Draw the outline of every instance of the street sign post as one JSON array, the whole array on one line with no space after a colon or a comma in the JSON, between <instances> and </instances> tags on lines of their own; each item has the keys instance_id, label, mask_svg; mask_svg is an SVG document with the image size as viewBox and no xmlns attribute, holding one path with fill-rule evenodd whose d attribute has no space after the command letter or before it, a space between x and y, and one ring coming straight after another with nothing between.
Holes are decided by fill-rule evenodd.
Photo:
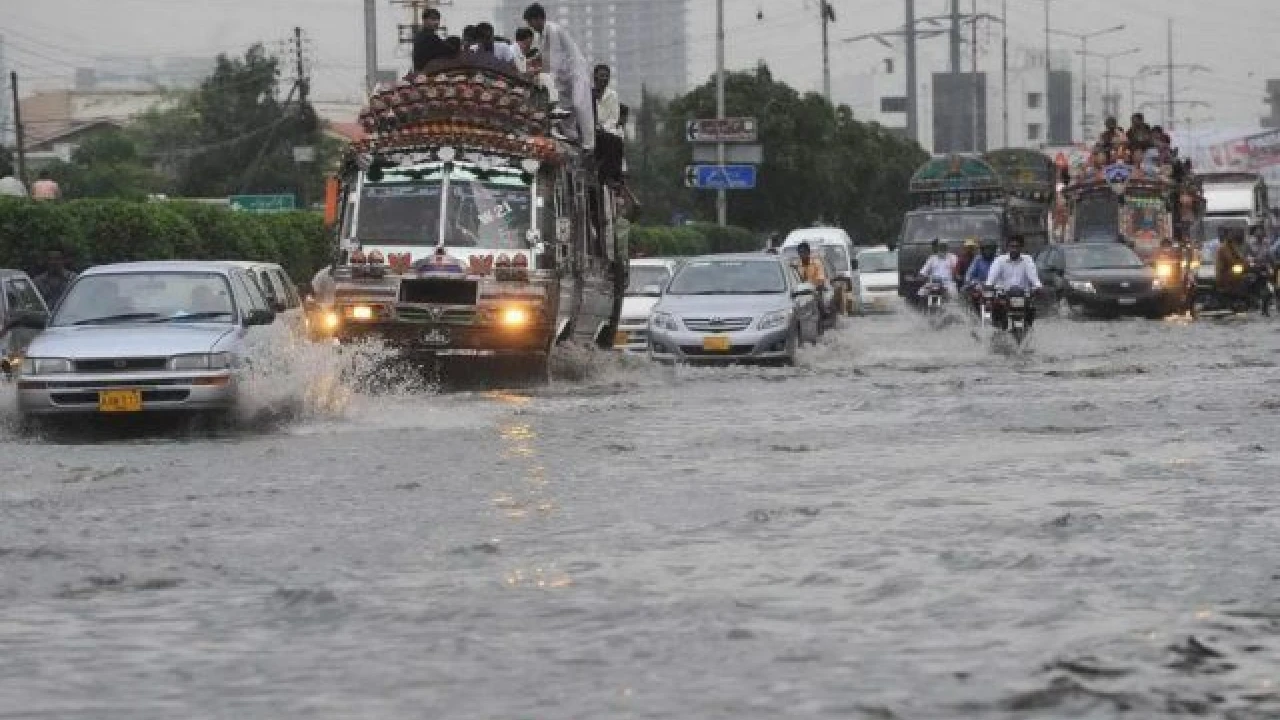
<instances>
[{"instance_id":1,"label":"street sign post","mask_svg":"<svg viewBox=\"0 0 1280 720\"><path fill-rule=\"evenodd\" d=\"M686 167L685 177L686 187L708 190L744 190L755 189L757 182L757 166L746 164L735 165L690 165Z\"/></svg>"},{"instance_id":2,"label":"street sign post","mask_svg":"<svg viewBox=\"0 0 1280 720\"><path fill-rule=\"evenodd\" d=\"M293 194L278 194L276 195L237 195L229 197L229 204L232 210L250 212L274 212L295 210L297 206L296 199Z\"/></svg>"},{"instance_id":3,"label":"street sign post","mask_svg":"<svg viewBox=\"0 0 1280 720\"><path fill-rule=\"evenodd\" d=\"M763 163L763 146L759 144L734 144L725 146L725 162L731 164L753 164L757 165ZM693 149L693 163L710 163L714 164L719 162L717 146L713 145L695 144Z\"/></svg>"},{"instance_id":4,"label":"street sign post","mask_svg":"<svg viewBox=\"0 0 1280 720\"><path fill-rule=\"evenodd\" d=\"M756 118L742 118L704 119L686 121L686 137L689 142L696 143L754 143L758 141L758 131Z\"/></svg>"}]
</instances>

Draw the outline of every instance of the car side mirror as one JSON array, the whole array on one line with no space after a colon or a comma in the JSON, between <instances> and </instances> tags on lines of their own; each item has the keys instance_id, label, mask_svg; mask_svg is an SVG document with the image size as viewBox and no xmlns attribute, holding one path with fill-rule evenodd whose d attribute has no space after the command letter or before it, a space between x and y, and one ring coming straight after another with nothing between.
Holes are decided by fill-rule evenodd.
<instances>
[{"instance_id":1,"label":"car side mirror","mask_svg":"<svg viewBox=\"0 0 1280 720\"><path fill-rule=\"evenodd\" d=\"M860 265L858 259L853 259L851 262L851 266L854 271L860 270Z\"/></svg>"},{"instance_id":2,"label":"car side mirror","mask_svg":"<svg viewBox=\"0 0 1280 720\"><path fill-rule=\"evenodd\" d=\"M263 326L272 324L275 319L275 313L269 310L257 309L249 311L245 318L243 323L245 327L256 326Z\"/></svg>"},{"instance_id":3,"label":"car side mirror","mask_svg":"<svg viewBox=\"0 0 1280 720\"><path fill-rule=\"evenodd\" d=\"M795 287L791 295L796 298L804 296L813 296L815 293L815 289L813 285L809 283L801 283Z\"/></svg>"},{"instance_id":4,"label":"car side mirror","mask_svg":"<svg viewBox=\"0 0 1280 720\"><path fill-rule=\"evenodd\" d=\"M282 301L277 300L272 303L274 311L278 314L286 312L289 309L286 303Z\"/></svg>"}]
</instances>

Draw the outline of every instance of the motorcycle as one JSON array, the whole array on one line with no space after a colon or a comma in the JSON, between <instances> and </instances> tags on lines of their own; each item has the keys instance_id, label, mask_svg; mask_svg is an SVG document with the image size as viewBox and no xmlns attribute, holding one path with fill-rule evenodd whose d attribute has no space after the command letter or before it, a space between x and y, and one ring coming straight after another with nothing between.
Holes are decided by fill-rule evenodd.
<instances>
[{"instance_id":1,"label":"motorcycle","mask_svg":"<svg viewBox=\"0 0 1280 720\"><path fill-rule=\"evenodd\" d=\"M1002 311L1004 318L1004 324L995 324L997 335L1006 334L1020 347L1030 333L1031 326L1029 322L1032 300L1032 296L1022 289L1018 288L994 290L992 303L993 313L997 310Z\"/></svg>"},{"instance_id":2,"label":"motorcycle","mask_svg":"<svg viewBox=\"0 0 1280 720\"><path fill-rule=\"evenodd\" d=\"M983 329L993 327L992 305L995 299L995 290L989 286L974 284L966 288L975 322L978 328Z\"/></svg>"},{"instance_id":3,"label":"motorcycle","mask_svg":"<svg viewBox=\"0 0 1280 720\"><path fill-rule=\"evenodd\" d=\"M1223 293L1216 282L1212 287L1198 287L1193 304L1193 314L1197 315L1207 312L1222 312L1241 313L1256 310L1266 317L1270 317L1272 305L1276 302L1276 291L1273 271L1270 265L1264 262L1251 261L1247 263L1238 263L1229 270L1232 275L1241 278L1240 286L1246 290L1241 294Z\"/></svg>"}]
</instances>

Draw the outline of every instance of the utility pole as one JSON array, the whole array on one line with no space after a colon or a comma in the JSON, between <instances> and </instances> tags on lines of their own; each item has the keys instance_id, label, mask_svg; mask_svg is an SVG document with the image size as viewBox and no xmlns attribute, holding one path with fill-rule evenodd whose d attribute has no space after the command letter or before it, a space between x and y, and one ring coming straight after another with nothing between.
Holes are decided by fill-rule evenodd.
<instances>
[{"instance_id":1,"label":"utility pole","mask_svg":"<svg viewBox=\"0 0 1280 720\"><path fill-rule=\"evenodd\" d=\"M979 117L982 100L978 81L977 14L977 0L971 0L971 74L970 78L972 106L971 139L970 147L973 152L979 152L983 149L979 147Z\"/></svg>"},{"instance_id":2,"label":"utility pole","mask_svg":"<svg viewBox=\"0 0 1280 720\"><path fill-rule=\"evenodd\" d=\"M1167 114L1171 131L1175 109L1174 68L1173 33L1173 20L1171 16L1167 22L1167 80L1168 84L1167 99L1168 103L1167 110Z\"/></svg>"},{"instance_id":3,"label":"utility pole","mask_svg":"<svg viewBox=\"0 0 1280 720\"><path fill-rule=\"evenodd\" d=\"M1009 126L1009 50L1007 20L1007 0L1002 0L1002 12L1001 16L1002 36L1002 144L1006 149L1010 143Z\"/></svg>"},{"instance_id":4,"label":"utility pole","mask_svg":"<svg viewBox=\"0 0 1280 720\"><path fill-rule=\"evenodd\" d=\"M905 0L905 25L904 29L906 45L906 85L907 107L907 136L911 140L919 143L918 122L918 89L917 66L917 38L915 24L915 0Z\"/></svg>"},{"instance_id":5,"label":"utility pole","mask_svg":"<svg viewBox=\"0 0 1280 720\"><path fill-rule=\"evenodd\" d=\"M960 21L959 0L951 0L950 9L951 34L950 49L949 71L954 77L960 73L960 52L961 38Z\"/></svg>"},{"instance_id":6,"label":"utility pole","mask_svg":"<svg viewBox=\"0 0 1280 720\"><path fill-rule=\"evenodd\" d=\"M376 0L364 0L365 52L365 67L366 91L372 93L377 84L378 63L377 40Z\"/></svg>"},{"instance_id":7,"label":"utility pole","mask_svg":"<svg viewBox=\"0 0 1280 720\"><path fill-rule=\"evenodd\" d=\"M1125 24L1115 26L1087 33L1079 33L1057 30L1051 30L1052 33L1077 39L1082 43L1080 52L1081 58L1081 117L1080 121L1081 137L1081 142L1087 142L1088 135L1087 106L1088 99L1087 90L1087 58L1089 54L1087 44L1089 39L1106 34L1125 30Z\"/></svg>"},{"instance_id":8,"label":"utility pole","mask_svg":"<svg viewBox=\"0 0 1280 720\"><path fill-rule=\"evenodd\" d=\"M16 143L17 178L25 184L27 179L26 174L26 163L24 130L21 118L21 112L19 98L19 88L18 75L16 71L11 71L10 75Z\"/></svg>"},{"instance_id":9,"label":"utility pole","mask_svg":"<svg viewBox=\"0 0 1280 720\"><path fill-rule=\"evenodd\" d=\"M716 57L717 61L716 82L716 104L717 119L723 120L726 116L725 99L725 38L724 15L724 0L716 0L716 15L717 19L716 42ZM717 192L717 222L722 227L727 226L727 191L720 188ZM722 166L726 163L726 150L724 142L720 142L717 146L717 163Z\"/></svg>"},{"instance_id":10,"label":"utility pole","mask_svg":"<svg viewBox=\"0 0 1280 720\"><path fill-rule=\"evenodd\" d=\"M8 144L9 132L7 128L11 123L12 113L11 115L9 98L8 94L0 93L0 146L4 146ZM4 36L0 34L0 73L3 73L5 67L4 54Z\"/></svg>"},{"instance_id":11,"label":"utility pole","mask_svg":"<svg viewBox=\"0 0 1280 720\"><path fill-rule=\"evenodd\" d=\"M829 0L820 0L820 10L822 26L823 77L824 98L831 103L831 78L829 48L829 24L835 21L835 15L834 10Z\"/></svg>"},{"instance_id":12,"label":"utility pole","mask_svg":"<svg viewBox=\"0 0 1280 720\"><path fill-rule=\"evenodd\" d=\"M296 77L295 81L299 95L298 118L304 118L303 113L310 111L307 107L309 95L310 83L305 61L303 34L301 27L294 27L294 45ZM308 206L304 169L305 161L299 156L299 148L295 145L294 152L295 167L298 173L297 184L298 201L299 207L304 208ZM313 147L309 152L315 152Z\"/></svg>"}]
</instances>

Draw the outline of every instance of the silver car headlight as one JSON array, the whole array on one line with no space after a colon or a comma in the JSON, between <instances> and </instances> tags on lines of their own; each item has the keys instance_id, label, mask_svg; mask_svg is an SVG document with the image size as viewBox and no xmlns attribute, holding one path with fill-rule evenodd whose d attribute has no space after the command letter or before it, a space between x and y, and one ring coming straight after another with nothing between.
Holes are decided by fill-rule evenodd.
<instances>
[{"instance_id":1,"label":"silver car headlight","mask_svg":"<svg viewBox=\"0 0 1280 720\"><path fill-rule=\"evenodd\" d=\"M23 359L20 372L24 375L38 375L72 373L73 369L71 360L63 358L28 358Z\"/></svg>"},{"instance_id":2,"label":"silver car headlight","mask_svg":"<svg viewBox=\"0 0 1280 720\"><path fill-rule=\"evenodd\" d=\"M762 331L771 330L789 324L791 319L791 310L782 310L769 313L762 316L758 323L758 329Z\"/></svg>"},{"instance_id":3,"label":"silver car headlight","mask_svg":"<svg viewBox=\"0 0 1280 720\"><path fill-rule=\"evenodd\" d=\"M1152 290L1157 291L1163 289L1164 283L1161 279L1157 277L1152 280Z\"/></svg>"},{"instance_id":4,"label":"silver car headlight","mask_svg":"<svg viewBox=\"0 0 1280 720\"><path fill-rule=\"evenodd\" d=\"M674 316L670 314L661 312L656 312L650 318L650 323L652 327L659 329L670 331L678 331L680 327L678 322Z\"/></svg>"},{"instance_id":5,"label":"silver car headlight","mask_svg":"<svg viewBox=\"0 0 1280 720\"><path fill-rule=\"evenodd\" d=\"M218 353L205 353L180 355L170 358L168 365L169 370L221 370L230 368L232 364L232 354L225 352Z\"/></svg>"},{"instance_id":6,"label":"silver car headlight","mask_svg":"<svg viewBox=\"0 0 1280 720\"><path fill-rule=\"evenodd\" d=\"M1073 290L1084 293L1095 293L1096 289L1092 283L1088 281L1071 281L1070 285Z\"/></svg>"}]
</instances>

